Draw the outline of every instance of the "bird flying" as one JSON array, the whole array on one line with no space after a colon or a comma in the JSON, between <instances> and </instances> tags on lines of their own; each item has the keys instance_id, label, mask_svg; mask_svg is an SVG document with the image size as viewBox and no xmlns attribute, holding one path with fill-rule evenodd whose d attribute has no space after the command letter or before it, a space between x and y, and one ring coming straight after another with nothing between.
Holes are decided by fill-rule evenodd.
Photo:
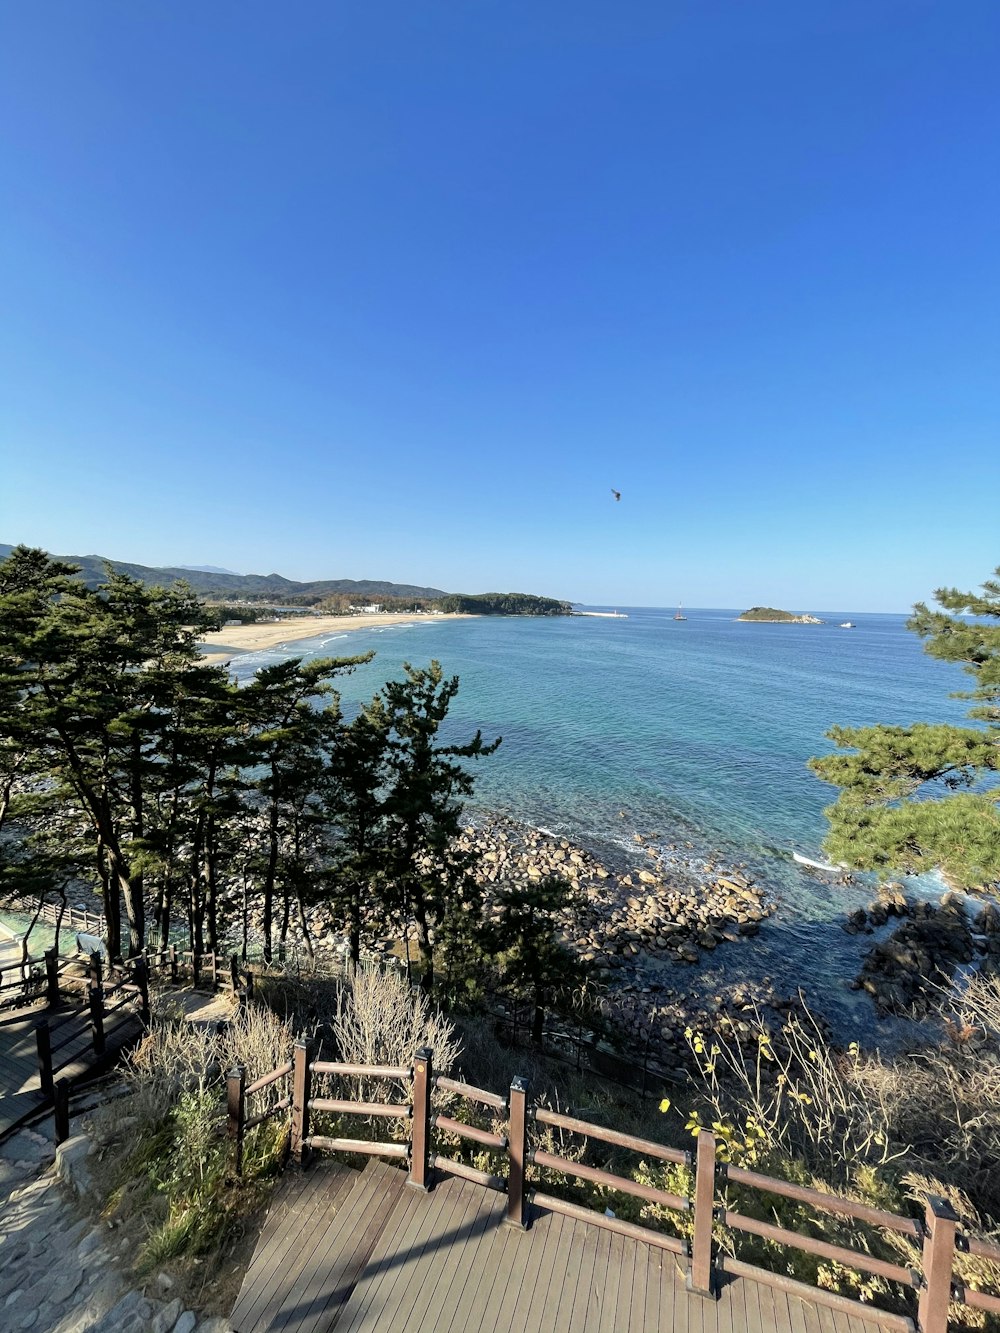
<instances>
[{"instance_id":1,"label":"bird flying","mask_svg":"<svg viewBox=\"0 0 1000 1333\"><path fill-rule=\"evenodd\" d=\"M611 487L611 491L616 501L620 501L621 497L621 492Z\"/></svg>"}]
</instances>

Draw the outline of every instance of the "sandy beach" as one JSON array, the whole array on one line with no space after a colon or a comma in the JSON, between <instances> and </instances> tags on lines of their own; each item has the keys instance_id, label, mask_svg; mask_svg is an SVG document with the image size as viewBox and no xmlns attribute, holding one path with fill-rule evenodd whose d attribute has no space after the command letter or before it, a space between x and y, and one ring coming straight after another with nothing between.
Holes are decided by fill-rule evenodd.
<instances>
[{"instance_id":1,"label":"sandy beach","mask_svg":"<svg viewBox=\"0 0 1000 1333\"><path fill-rule=\"evenodd\" d=\"M206 663L216 663L226 661L239 654L324 635L392 625L475 618L467 614L457 613L444 615L391 613L345 615L308 616L285 619L281 621L230 626L206 635L200 642Z\"/></svg>"}]
</instances>

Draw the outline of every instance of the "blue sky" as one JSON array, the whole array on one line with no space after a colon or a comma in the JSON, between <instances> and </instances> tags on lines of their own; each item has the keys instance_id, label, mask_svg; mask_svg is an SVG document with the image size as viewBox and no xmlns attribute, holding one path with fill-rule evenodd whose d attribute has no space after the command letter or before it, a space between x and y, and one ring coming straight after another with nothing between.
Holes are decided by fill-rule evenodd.
<instances>
[{"instance_id":1,"label":"blue sky","mask_svg":"<svg viewBox=\"0 0 1000 1333\"><path fill-rule=\"evenodd\" d=\"M797 609L901 610L942 583L975 586L1000 562L1000 101L1000 7L992 0L755 0L360 3L33 3L0 5L0 539L148 563L205 563L298 577L383 577L465 591L528 589L595 603L740 606L764 601Z\"/></svg>"}]
</instances>

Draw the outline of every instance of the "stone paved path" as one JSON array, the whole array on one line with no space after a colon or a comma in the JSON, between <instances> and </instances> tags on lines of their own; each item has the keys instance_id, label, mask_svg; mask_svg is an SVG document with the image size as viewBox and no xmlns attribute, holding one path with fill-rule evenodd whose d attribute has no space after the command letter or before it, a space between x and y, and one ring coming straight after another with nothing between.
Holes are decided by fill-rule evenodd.
<instances>
[{"instance_id":1,"label":"stone paved path","mask_svg":"<svg viewBox=\"0 0 1000 1333\"><path fill-rule=\"evenodd\" d=\"M223 1318L203 1318L183 1308L179 1299L150 1299L131 1286L116 1264L116 1234L82 1213L73 1191L86 1186L86 1140L74 1139L62 1148L58 1165L51 1138L26 1128L0 1145L0 1328L5 1333L157 1333L229 1333L231 1325Z\"/></svg>"}]
</instances>

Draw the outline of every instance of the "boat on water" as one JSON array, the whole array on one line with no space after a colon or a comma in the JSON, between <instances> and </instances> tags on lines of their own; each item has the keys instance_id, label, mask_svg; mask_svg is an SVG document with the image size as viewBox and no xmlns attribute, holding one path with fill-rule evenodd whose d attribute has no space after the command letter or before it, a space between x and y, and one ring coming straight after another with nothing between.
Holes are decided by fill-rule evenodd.
<instances>
[{"instance_id":1,"label":"boat on water","mask_svg":"<svg viewBox=\"0 0 1000 1333\"><path fill-rule=\"evenodd\" d=\"M838 626L841 628L845 628L852 629L857 627L855 623L850 621L843 622Z\"/></svg>"},{"instance_id":2,"label":"boat on water","mask_svg":"<svg viewBox=\"0 0 1000 1333\"><path fill-rule=\"evenodd\" d=\"M678 604L678 608L673 618L676 621L686 621L687 617L683 613L682 604Z\"/></svg>"},{"instance_id":3,"label":"boat on water","mask_svg":"<svg viewBox=\"0 0 1000 1333\"><path fill-rule=\"evenodd\" d=\"M829 873L839 874L848 868L845 863L833 864L819 861L806 857L799 853L792 851L792 857L795 862L809 868L823 871Z\"/></svg>"}]
</instances>

